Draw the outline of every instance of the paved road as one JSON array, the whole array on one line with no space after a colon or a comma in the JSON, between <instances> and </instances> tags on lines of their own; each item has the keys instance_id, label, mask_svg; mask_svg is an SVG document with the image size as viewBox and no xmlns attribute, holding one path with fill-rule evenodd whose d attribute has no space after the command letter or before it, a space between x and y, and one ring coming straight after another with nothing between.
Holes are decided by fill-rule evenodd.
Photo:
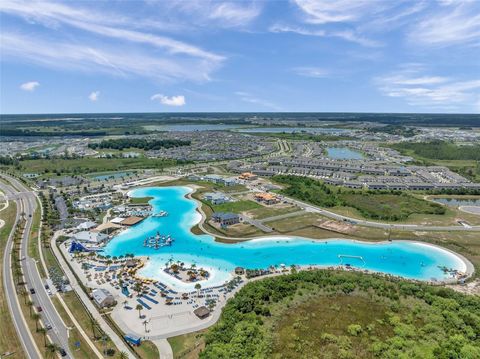
<instances>
[{"instance_id":1,"label":"paved road","mask_svg":"<svg viewBox=\"0 0 480 359\"><path fill-rule=\"evenodd\" d=\"M126 352L129 358L135 358L130 349L110 326L100 314L95 306L87 295L80 286L76 278L60 252L60 250L55 243L58 236L62 234L62 231L57 231L51 241L51 247L55 255L62 267L72 287L76 292L82 302L98 323L101 328L109 337L120 352Z\"/></svg>"},{"instance_id":2,"label":"paved road","mask_svg":"<svg viewBox=\"0 0 480 359\"><path fill-rule=\"evenodd\" d=\"M242 215L243 222L244 222L248 223L256 227L262 231L266 233L269 233L273 231L272 228L269 227L263 224L262 221L253 219L245 215Z\"/></svg>"},{"instance_id":3,"label":"paved road","mask_svg":"<svg viewBox=\"0 0 480 359\"><path fill-rule=\"evenodd\" d=\"M6 298L13 322L25 353L28 358L40 358L41 356L36 345L24 320L16 292L13 276L11 269L11 255L13 243L13 238L14 228L16 227L23 209L23 201L17 201L17 213L14 225L7 241L3 261L3 282L6 294ZM7 196L14 195L14 189L0 182L0 186Z\"/></svg>"},{"instance_id":4,"label":"paved road","mask_svg":"<svg viewBox=\"0 0 480 359\"><path fill-rule=\"evenodd\" d=\"M363 220L358 219L338 214L324 209L289 197L283 196L283 198L289 202L298 206L310 212L318 213L326 217L342 221L349 221L350 223L362 226L386 229L398 229L408 231L480 231L480 225L466 227L462 225L451 226L438 226L414 224L396 224ZM249 186L250 189L256 192L263 192L262 190L253 186Z\"/></svg>"},{"instance_id":5,"label":"paved road","mask_svg":"<svg viewBox=\"0 0 480 359\"><path fill-rule=\"evenodd\" d=\"M44 324L47 322L51 324L52 329L48 331L48 335L53 342L67 351L67 357L74 358L68 347L68 329L57 311L45 289L44 282L40 276L35 259L28 257L28 250L31 230L33 221L33 217L37 204L35 195L31 192L21 183L17 180L11 177L6 177L15 188L11 187L9 188L12 198L16 199L18 208L22 210L17 212L17 221L23 211L25 213L26 223L25 230L23 234L20 251L21 263L22 269L27 287L35 289L35 294L29 296L34 303L35 307L39 306L42 308L41 317ZM38 357L38 353L31 350L31 348L25 348L29 357L34 358ZM22 318L13 310L14 321L19 322ZM26 338L26 334L20 329L19 334L22 341ZM9 292L14 295L15 291L7 291L7 297ZM2 189L6 187L2 184Z\"/></svg>"}]
</instances>

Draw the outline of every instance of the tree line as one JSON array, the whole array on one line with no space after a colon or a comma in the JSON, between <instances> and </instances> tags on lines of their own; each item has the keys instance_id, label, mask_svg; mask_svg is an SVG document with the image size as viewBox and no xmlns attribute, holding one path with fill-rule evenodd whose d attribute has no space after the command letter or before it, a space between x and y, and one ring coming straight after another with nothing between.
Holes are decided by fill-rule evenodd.
<instances>
[{"instance_id":1,"label":"tree line","mask_svg":"<svg viewBox=\"0 0 480 359\"><path fill-rule=\"evenodd\" d=\"M480 161L480 145L477 144L473 145L457 145L451 142L437 140L429 142L403 142L390 145L393 148L404 152L410 150L420 157L437 160L473 160Z\"/></svg>"},{"instance_id":2,"label":"tree line","mask_svg":"<svg viewBox=\"0 0 480 359\"><path fill-rule=\"evenodd\" d=\"M162 148L169 148L181 146L186 146L190 145L191 141L170 139L158 140L150 140L134 138L123 138L121 139L115 139L103 140L99 143L92 143L88 145L89 148L96 149L112 149L121 150L131 148L136 148L146 150L158 150Z\"/></svg>"}]
</instances>

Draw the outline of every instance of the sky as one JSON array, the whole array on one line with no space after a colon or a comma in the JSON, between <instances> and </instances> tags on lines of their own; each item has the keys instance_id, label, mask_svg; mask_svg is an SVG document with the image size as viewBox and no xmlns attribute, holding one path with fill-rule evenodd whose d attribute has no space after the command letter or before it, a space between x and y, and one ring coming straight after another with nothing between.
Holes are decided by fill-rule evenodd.
<instances>
[{"instance_id":1,"label":"sky","mask_svg":"<svg viewBox=\"0 0 480 359\"><path fill-rule=\"evenodd\" d=\"M480 1L436 0L359 0L211 1L207 0L131 1L46 1L0 0L0 113L192 112L429 112L480 113Z\"/></svg>"}]
</instances>

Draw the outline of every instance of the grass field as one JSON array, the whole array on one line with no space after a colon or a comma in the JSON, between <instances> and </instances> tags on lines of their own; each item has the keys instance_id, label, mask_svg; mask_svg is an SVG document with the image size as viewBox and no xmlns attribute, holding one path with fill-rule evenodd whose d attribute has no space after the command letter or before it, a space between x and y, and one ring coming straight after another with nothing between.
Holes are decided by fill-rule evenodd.
<instances>
[{"instance_id":1,"label":"grass field","mask_svg":"<svg viewBox=\"0 0 480 359\"><path fill-rule=\"evenodd\" d=\"M21 161L22 171L26 171L35 173L54 172L65 174L87 174L93 172L99 172L138 169L147 169L151 168L156 169L172 166L178 163L172 160L142 158L98 158L86 157L77 159L57 159L54 161L47 159L42 159Z\"/></svg>"},{"instance_id":2,"label":"grass field","mask_svg":"<svg viewBox=\"0 0 480 359\"><path fill-rule=\"evenodd\" d=\"M0 353L12 352L17 354L19 358L23 358L23 353L22 348L17 336L15 328L10 315L5 295L5 290L3 284L3 269L0 273L0 320L2 324L2 335L0 335ZM0 230L0 257L3 263L3 257L7 240L15 220L17 207L15 201L10 201L9 206L0 212L0 218L5 221L5 225Z\"/></svg>"},{"instance_id":3,"label":"grass field","mask_svg":"<svg viewBox=\"0 0 480 359\"><path fill-rule=\"evenodd\" d=\"M196 332L178 336L174 337L168 338L168 342L170 343L173 352L174 358L194 359L198 358L199 352L203 349L205 345L203 335L207 330L202 331Z\"/></svg>"},{"instance_id":4,"label":"grass field","mask_svg":"<svg viewBox=\"0 0 480 359\"><path fill-rule=\"evenodd\" d=\"M345 206L357 209L365 218L378 219L383 219L396 221L407 218L414 214L434 214L441 215L445 213L445 208L434 203L416 198L410 195L386 194L354 193L343 193L339 195Z\"/></svg>"},{"instance_id":5,"label":"grass field","mask_svg":"<svg viewBox=\"0 0 480 359\"><path fill-rule=\"evenodd\" d=\"M327 185L320 181L305 177L287 176L275 176L274 180L285 186L280 192L284 195L322 207L331 209L347 207L355 209L362 218L369 219L387 221L400 221L408 219L411 215L434 215L443 216L447 211L445 207L433 202L422 199L408 193L402 192L369 191L357 190L349 190Z\"/></svg>"},{"instance_id":6,"label":"grass field","mask_svg":"<svg viewBox=\"0 0 480 359\"><path fill-rule=\"evenodd\" d=\"M130 203L132 204L147 205L150 200L154 198L152 197L131 197L130 199Z\"/></svg>"},{"instance_id":7,"label":"grass field","mask_svg":"<svg viewBox=\"0 0 480 359\"><path fill-rule=\"evenodd\" d=\"M263 219L271 217L285 214L295 212L300 210L300 208L296 206L289 206L278 208L280 207L271 207L261 206L261 208L254 209L248 211L248 215L255 219Z\"/></svg>"},{"instance_id":8,"label":"grass field","mask_svg":"<svg viewBox=\"0 0 480 359\"><path fill-rule=\"evenodd\" d=\"M159 354L158 350L156 346L153 342L146 340L144 342L143 340L141 345L135 348L135 352L139 355L140 358L145 359L156 359L160 357Z\"/></svg>"},{"instance_id":9,"label":"grass field","mask_svg":"<svg viewBox=\"0 0 480 359\"><path fill-rule=\"evenodd\" d=\"M203 201L208 205L216 212L228 212L239 213L256 209L262 208L262 206L254 201L246 200L240 200L238 201L225 203L216 205L208 203L209 202Z\"/></svg>"}]
</instances>

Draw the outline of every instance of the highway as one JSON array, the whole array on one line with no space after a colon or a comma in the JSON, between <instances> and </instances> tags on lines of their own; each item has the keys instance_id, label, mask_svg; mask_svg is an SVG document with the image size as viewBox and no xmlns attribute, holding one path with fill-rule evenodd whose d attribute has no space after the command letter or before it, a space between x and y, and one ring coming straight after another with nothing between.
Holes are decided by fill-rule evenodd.
<instances>
[{"instance_id":1,"label":"highway","mask_svg":"<svg viewBox=\"0 0 480 359\"><path fill-rule=\"evenodd\" d=\"M67 353L66 357L73 358L68 346L68 329L58 313L45 289L45 284L41 277L34 259L28 256L29 239L33 221L33 215L37 206L36 196L21 183L17 180L9 176L1 175L5 178L14 186L8 186L0 182L0 188L6 193L8 198L17 202L17 212L16 221L19 221L22 213L25 213L26 224L21 243L20 254L22 270L28 292L31 287L35 290L35 294L30 294L31 299L35 307L39 306L42 308L41 317L44 324L47 322L51 324L52 329L48 331L48 335L51 340L60 347L65 349ZM35 343L32 343L32 339L28 329L25 325L18 302L15 298L15 289L11 279L12 274L9 268L11 268L10 257L13 239L9 237L8 249L5 253L4 263L5 283L7 290L7 296L10 310L20 339L23 344L27 357L32 358L36 358L40 357L37 349Z\"/></svg>"},{"instance_id":2,"label":"highway","mask_svg":"<svg viewBox=\"0 0 480 359\"><path fill-rule=\"evenodd\" d=\"M14 325L25 353L28 358L37 358L41 357L37 347L24 320L19 301L16 295L16 290L13 277L11 260L11 254L13 246L13 233L20 219L20 215L23 211L23 201L17 201L17 213L14 225L8 238L4 254L2 271L7 303L9 308ZM0 187L8 199L14 196L14 190L9 186L7 186L0 182Z\"/></svg>"}]
</instances>

